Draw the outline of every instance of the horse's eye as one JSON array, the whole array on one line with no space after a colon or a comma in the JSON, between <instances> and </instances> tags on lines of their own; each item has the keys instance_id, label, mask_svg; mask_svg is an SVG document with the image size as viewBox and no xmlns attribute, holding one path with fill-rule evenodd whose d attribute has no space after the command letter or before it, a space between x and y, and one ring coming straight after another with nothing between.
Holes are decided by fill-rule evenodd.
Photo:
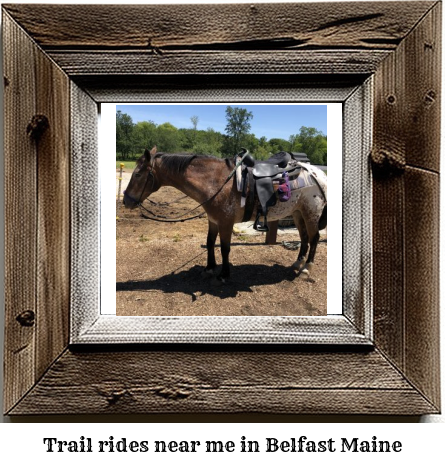
<instances>
[{"instance_id":1,"label":"horse's eye","mask_svg":"<svg viewBox=\"0 0 445 465\"><path fill-rule=\"evenodd\" d=\"M139 173L135 173L135 177L138 178L142 175Z\"/></svg>"}]
</instances>

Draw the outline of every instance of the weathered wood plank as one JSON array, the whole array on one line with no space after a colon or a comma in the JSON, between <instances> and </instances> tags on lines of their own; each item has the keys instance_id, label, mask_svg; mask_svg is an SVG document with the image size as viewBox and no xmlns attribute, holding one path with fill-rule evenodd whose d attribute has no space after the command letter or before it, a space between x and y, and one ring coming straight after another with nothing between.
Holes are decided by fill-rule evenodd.
<instances>
[{"instance_id":1,"label":"weathered wood plank","mask_svg":"<svg viewBox=\"0 0 445 465\"><path fill-rule=\"evenodd\" d=\"M343 205L342 210L337 210L343 217L342 264L343 288L342 302L344 315L360 332L372 339L372 319L371 315L372 307L372 234L371 230L372 202L372 186L369 168L368 156L372 145L372 111L373 79L370 78L361 86L356 89L343 104L343 153L342 168L344 175L342 181L342 193Z\"/></svg>"},{"instance_id":2,"label":"weathered wood plank","mask_svg":"<svg viewBox=\"0 0 445 465\"><path fill-rule=\"evenodd\" d=\"M71 171L70 175L71 191L70 206L72 218L71 225L71 261L70 265L71 281L71 328L70 341L76 335L83 332L86 328L90 327L100 313L100 225L99 184L98 127L98 106L88 95L71 81L70 86L71 103L70 114L71 140Z\"/></svg>"},{"instance_id":3,"label":"weathered wood plank","mask_svg":"<svg viewBox=\"0 0 445 465\"><path fill-rule=\"evenodd\" d=\"M375 76L372 159L387 165L382 166L383 171L375 171L373 183L373 277L374 319L374 338L376 343L393 361L399 368L404 369L404 327L405 323L404 280L404 232L404 182L402 178L388 174L390 170L399 174L403 171L405 165L406 127L405 115L406 61L406 51L404 41L396 51L383 61Z\"/></svg>"},{"instance_id":4,"label":"weathered wood plank","mask_svg":"<svg viewBox=\"0 0 445 465\"><path fill-rule=\"evenodd\" d=\"M404 184L402 178L380 180L374 179L373 196L373 286L374 340L377 346L392 359L401 370L404 366L404 325L405 321L404 282L404 231L403 222Z\"/></svg>"},{"instance_id":5,"label":"weathered wood plank","mask_svg":"<svg viewBox=\"0 0 445 465\"><path fill-rule=\"evenodd\" d=\"M243 51L195 51L191 50L169 51L161 54L157 54L150 51L140 51L124 50L114 51L92 50L86 51L78 50L50 51L49 55L57 62L59 66L71 76L94 75L181 74L185 73L206 75L211 74L264 74L266 69L268 73L295 74L370 74L375 72L380 62L391 52L386 50L348 50L348 51L321 50Z\"/></svg>"},{"instance_id":6,"label":"weathered wood plank","mask_svg":"<svg viewBox=\"0 0 445 465\"><path fill-rule=\"evenodd\" d=\"M8 15L3 14L3 33L4 98L5 112L4 141L5 171L5 333L4 410L8 412L35 383L35 360L36 267L36 226L37 218L36 173L37 160L35 143L27 134L27 127L35 112L35 69L33 61L35 57L35 46L26 35Z\"/></svg>"},{"instance_id":7,"label":"weathered wood plank","mask_svg":"<svg viewBox=\"0 0 445 465\"><path fill-rule=\"evenodd\" d=\"M438 122L439 56L438 38L440 5L436 2L377 2L371 3L292 4L150 6L116 5L10 5L6 7L20 26L4 14L6 206L6 293L5 410L14 414L43 413L256 412L277 413L360 413L408 414L438 412L438 349L437 246ZM105 100L128 94L136 101L154 93L167 101L186 99L205 88L217 95L220 88L232 85L241 101L250 98L246 89L259 89L265 82L259 68L239 85L239 76L229 74L221 77L184 75L169 82L165 76L157 76L155 68L174 71L183 56L190 56L188 74L204 67L198 56L216 57L212 67L218 71L217 56L225 56L235 74L234 56L239 51L248 63L249 51L264 58L264 73L268 73L267 60L284 73L275 80L275 86L286 91L296 90L281 81L290 79L280 67L278 55L306 57L300 64L309 72L312 60L333 49L331 64L312 66L323 70L325 79L335 81L339 75L329 74L329 66L362 74L374 57L386 56L376 72L374 135L374 152L390 159L397 176L379 177L374 184L374 325L377 351L349 351L328 347L300 352L234 348L219 350L161 347L144 352L127 352L117 345L116 352L98 353L90 346L86 352L66 352L44 373L45 366L57 352L48 346L62 347L66 338L65 323L61 323L62 336L32 326L37 294L40 306L37 312L38 326L50 324L50 313L39 309L47 297L59 322L64 313L57 307L56 300L63 306L63 299L49 297L49 289L59 280L48 271L65 262L46 251L52 233L63 244L67 234L41 212L48 212L55 195L58 214L64 217L64 193L39 190L39 203L36 171L44 169L43 186L50 186L46 173L55 160L45 152L41 164L37 144L26 135L27 126L39 106L54 116L61 110L36 98L36 82L49 83L36 73L39 49L26 35L26 31L53 56L65 57L68 70L71 51L78 58L70 72L92 72L90 76L79 74L74 77ZM122 51L139 59L131 62L159 78L157 89L145 75L109 75L106 66L123 73L123 66L112 64L112 55ZM102 68L80 63L81 58L98 50ZM334 53L355 49L353 62L342 66ZM64 103L63 85L55 75L49 79L55 85L57 106ZM65 131L63 119L50 128ZM57 176L62 185L65 171L62 166ZM429 238L425 247L420 249L419 238ZM42 280L50 274L49 286ZM80 157L87 156L80 147Z\"/></svg>"},{"instance_id":8,"label":"weathered wood plank","mask_svg":"<svg viewBox=\"0 0 445 465\"><path fill-rule=\"evenodd\" d=\"M69 178L70 162L69 78L38 48L35 53L36 81L36 114L44 116L47 120L48 128L35 138L37 153L37 211L38 215L37 238L37 305L36 322L37 328L36 351L36 377L40 377L52 362L64 349L68 343L69 323L70 271L70 221L69 200L71 195Z\"/></svg>"},{"instance_id":9,"label":"weathered wood plank","mask_svg":"<svg viewBox=\"0 0 445 465\"><path fill-rule=\"evenodd\" d=\"M405 329L405 348L406 374L413 384L438 406L440 406L440 374L439 346L431 342L439 339L440 322L439 317L440 310L439 305L439 206L440 182L438 174L415 168L407 168L405 175L405 207L404 212L406 225L405 238L406 255L405 260L405 286L406 306Z\"/></svg>"},{"instance_id":10,"label":"weathered wood plank","mask_svg":"<svg viewBox=\"0 0 445 465\"><path fill-rule=\"evenodd\" d=\"M44 49L58 47L66 48L75 46L109 48L129 47L156 50L174 47L188 48L192 46L203 48L210 46L222 49L229 46L245 49L271 48L275 50L287 47L317 47L394 49L411 30L422 16L433 6L434 2L413 1L409 2L369 2L325 3L321 9L318 3L221 4L203 5L44 5L9 4L4 7Z\"/></svg>"},{"instance_id":11,"label":"weathered wood plank","mask_svg":"<svg viewBox=\"0 0 445 465\"><path fill-rule=\"evenodd\" d=\"M440 166L440 128L441 106L441 41L442 33L441 14L442 4L438 3L424 19L414 30L404 42L407 57L406 66L406 92L404 96L406 108L405 122L407 126L406 139L406 163L439 172Z\"/></svg>"},{"instance_id":12,"label":"weathered wood plank","mask_svg":"<svg viewBox=\"0 0 445 465\"><path fill-rule=\"evenodd\" d=\"M153 75L148 76L144 75L131 76L127 75L117 75L73 76L73 80L94 99L99 102L161 102L225 102L229 103L238 102L282 102L287 101L310 102L342 102L348 97L355 87L363 83L363 75L337 75L333 76L321 75L272 74L242 75L217 74L209 75L184 74L180 76L179 81L177 75Z\"/></svg>"},{"instance_id":13,"label":"weathered wood plank","mask_svg":"<svg viewBox=\"0 0 445 465\"><path fill-rule=\"evenodd\" d=\"M315 353L261 352L222 352L217 351L172 351L92 353L65 353L12 414L56 413L211 413L362 413L409 414L435 411L378 352L360 353L335 351Z\"/></svg>"},{"instance_id":14,"label":"weathered wood plank","mask_svg":"<svg viewBox=\"0 0 445 465\"><path fill-rule=\"evenodd\" d=\"M440 5L436 5L398 49L384 61L376 74L374 125L374 144L372 156L375 163L374 196L374 331L376 344L432 402L438 404L438 347L428 342L438 336L438 229L439 225L438 186L439 155L440 150L438 89L440 85L440 36L437 32L440 25ZM413 168L409 165L419 166L431 171Z\"/></svg>"}]
</instances>

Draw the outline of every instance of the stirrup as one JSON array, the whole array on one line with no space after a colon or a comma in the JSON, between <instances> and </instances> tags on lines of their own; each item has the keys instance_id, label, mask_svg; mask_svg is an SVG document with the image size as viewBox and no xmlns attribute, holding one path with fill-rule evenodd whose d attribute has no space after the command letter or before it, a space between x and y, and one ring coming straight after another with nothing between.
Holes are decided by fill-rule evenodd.
<instances>
[{"instance_id":1,"label":"stirrup","mask_svg":"<svg viewBox=\"0 0 445 465\"><path fill-rule=\"evenodd\" d=\"M268 232L269 230L269 228L267 222L267 218L268 217L264 216L264 223L260 223L259 220L259 219L261 215L262 214L258 213L255 220L253 227L256 230L260 232Z\"/></svg>"}]
</instances>

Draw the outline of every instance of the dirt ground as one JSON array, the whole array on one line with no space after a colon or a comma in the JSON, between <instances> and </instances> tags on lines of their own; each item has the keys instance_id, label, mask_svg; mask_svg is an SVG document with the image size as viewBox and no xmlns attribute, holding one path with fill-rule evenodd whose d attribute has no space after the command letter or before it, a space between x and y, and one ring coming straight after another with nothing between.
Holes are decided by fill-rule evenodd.
<instances>
[{"instance_id":1,"label":"dirt ground","mask_svg":"<svg viewBox=\"0 0 445 465\"><path fill-rule=\"evenodd\" d=\"M251 234L253 228L233 235L230 257L231 265L231 278L229 282L219 286L212 283L212 279L200 277L206 263L206 251L207 219L203 218L181 223L160 223L142 219L138 208L130 212L120 205L117 213L116 232L116 314L122 316L244 316L248 315L263 316L326 316L327 306L327 242L322 240L318 246L315 265L310 278L299 276L291 267L297 256L298 250L289 250L285 247L295 247L299 237L295 228L288 228L278 235L278 245L265 245L265 234ZM170 217L177 216L198 204L188 198L167 207L155 207L147 202L146 207L156 213ZM155 202L170 201L182 196L182 192L166 187L149 197ZM221 265L220 245L217 239L216 260Z\"/></svg>"}]
</instances>

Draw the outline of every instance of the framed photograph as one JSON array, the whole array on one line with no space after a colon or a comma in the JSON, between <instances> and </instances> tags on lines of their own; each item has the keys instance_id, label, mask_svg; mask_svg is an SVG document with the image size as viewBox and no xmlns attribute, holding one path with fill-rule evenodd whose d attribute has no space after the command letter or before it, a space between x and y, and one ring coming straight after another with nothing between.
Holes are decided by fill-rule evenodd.
<instances>
[{"instance_id":1,"label":"framed photograph","mask_svg":"<svg viewBox=\"0 0 445 465\"><path fill-rule=\"evenodd\" d=\"M5 119L5 369L4 412L9 415L103 413L168 413L423 414L440 412L439 359L439 229L441 2L329 3L185 5L3 5L2 14ZM109 200L115 207L115 104L157 105L270 106L325 105L340 125L328 138L330 193L329 222L331 241L327 270L327 314L302 314L295 310L303 288L316 293L317 280L291 269L298 253L281 263L259 263L269 284L270 274L287 267L289 311L263 312L266 303L277 306L276 293L250 295L237 312L226 314L224 300L255 288L239 259L230 270L239 277L212 294L215 312L196 314L191 309L210 290L194 284L183 312L119 315L109 309L123 285L153 290L153 279L143 274L144 266L130 269L121 281L106 276L116 265L116 212L105 214ZM148 146L135 171L159 176L163 156ZM211 248L205 229L196 242L204 253L202 262L191 263L180 278L194 279L194 270L213 271L204 247ZM146 190L126 187L125 205L140 204ZM132 299L160 299L159 290L133 295ZM269 245L275 255L284 255L282 245ZM223 255L226 248L222 225L218 223ZM111 178L112 194L105 196L103 188ZM236 162L216 160L234 171ZM160 258L162 247L144 257ZM106 119L110 103L113 117Z\"/></svg>"}]
</instances>

